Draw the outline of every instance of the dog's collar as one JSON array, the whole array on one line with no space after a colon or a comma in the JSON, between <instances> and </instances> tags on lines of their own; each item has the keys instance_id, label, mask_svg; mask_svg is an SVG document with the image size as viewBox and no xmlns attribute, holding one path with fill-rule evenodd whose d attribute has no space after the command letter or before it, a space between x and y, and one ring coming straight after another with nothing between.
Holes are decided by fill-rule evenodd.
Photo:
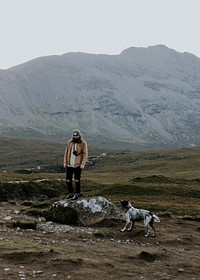
<instances>
[{"instance_id":1,"label":"dog's collar","mask_svg":"<svg viewBox=\"0 0 200 280\"><path fill-rule=\"evenodd\" d=\"M128 207L128 206L124 208L124 211L125 213L132 207Z\"/></svg>"}]
</instances>

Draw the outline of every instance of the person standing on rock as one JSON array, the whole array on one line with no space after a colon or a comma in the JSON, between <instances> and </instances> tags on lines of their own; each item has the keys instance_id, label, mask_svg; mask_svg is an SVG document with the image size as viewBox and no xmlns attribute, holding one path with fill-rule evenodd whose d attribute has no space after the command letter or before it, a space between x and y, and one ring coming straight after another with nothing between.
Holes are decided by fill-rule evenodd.
<instances>
[{"instance_id":1,"label":"person standing on rock","mask_svg":"<svg viewBox=\"0 0 200 280\"><path fill-rule=\"evenodd\" d=\"M80 193L81 183L81 173L85 166L88 156L88 152L87 143L83 138L81 132L78 130L74 130L76 131L73 131L71 139L67 143L64 155L64 168L66 168L66 181L69 194L67 198L69 199L76 200L78 197ZM74 176L76 192L74 192L73 187L72 180L74 174Z\"/></svg>"}]
</instances>

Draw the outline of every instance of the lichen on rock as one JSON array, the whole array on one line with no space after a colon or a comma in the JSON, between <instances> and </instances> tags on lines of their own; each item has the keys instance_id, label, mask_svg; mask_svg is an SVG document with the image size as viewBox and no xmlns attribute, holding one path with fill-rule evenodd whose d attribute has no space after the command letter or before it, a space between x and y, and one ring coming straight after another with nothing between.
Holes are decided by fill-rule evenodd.
<instances>
[{"instance_id":1,"label":"lichen on rock","mask_svg":"<svg viewBox=\"0 0 200 280\"><path fill-rule=\"evenodd\" d=\"M103 221L104 220L124 220L124 213L117 207L112 203L103 197L99 196L97 197L93 197L89 198L79 199L75 201L67 200L61 200L53 203L49 210L47 214L49 219L55 222L61 223L72 224L80 224L86 226L94 225Z\"/></svg>"}]
</instances>

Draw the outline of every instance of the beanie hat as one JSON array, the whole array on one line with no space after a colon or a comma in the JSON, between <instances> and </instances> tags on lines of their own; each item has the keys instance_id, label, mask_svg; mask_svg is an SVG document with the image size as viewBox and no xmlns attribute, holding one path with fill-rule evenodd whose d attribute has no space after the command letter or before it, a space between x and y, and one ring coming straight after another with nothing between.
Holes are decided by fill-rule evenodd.
<instances>
[{"instance_id":1,"label":"beanie hat","mask_svg":"<svg viewBox=\"0 0 200 280\"><path fill-rule=\"evenodd\" d=\"M78 130L74 130L72 134L72 138L75 139L79 139L81 136L81 132Z\"/></svg>"}]
</instances>

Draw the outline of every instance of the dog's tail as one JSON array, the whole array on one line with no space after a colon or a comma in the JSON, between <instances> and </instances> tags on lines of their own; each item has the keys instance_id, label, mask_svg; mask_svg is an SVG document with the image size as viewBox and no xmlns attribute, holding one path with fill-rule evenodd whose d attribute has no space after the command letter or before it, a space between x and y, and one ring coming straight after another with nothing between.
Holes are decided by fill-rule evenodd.
<instances>
[{"instance_id":1,"label":"dog's tail","mask_svg":"<svg viewBox=\"0 0 200 280\"><path fill-rule=\"evenodd\" d=\"M160 221L159 217L154 214L153 215L154 221L156 222L160 222Z\"/></svg>"}]
</instances>

